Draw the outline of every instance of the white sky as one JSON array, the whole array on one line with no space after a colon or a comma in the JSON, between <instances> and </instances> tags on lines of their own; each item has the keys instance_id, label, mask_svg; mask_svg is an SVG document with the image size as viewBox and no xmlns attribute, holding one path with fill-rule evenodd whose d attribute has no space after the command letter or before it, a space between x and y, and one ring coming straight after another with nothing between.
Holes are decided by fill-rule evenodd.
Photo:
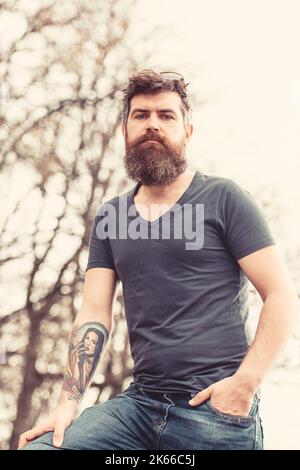
<instances>
[{"instance_id":1,"label":"white sky","mask_svg":"<svg viewBox=\"0 0 300 470\"><path fill-rule=\"evenodd\" d=\"M300 2L296 0L156 0L148 2L140 0L138 11L133 20L138 20L141 28L134 27L137 34L156 25L162 25L168 29L167 39L161 40L157 59L166 62L166 68L181 71L192 83L192 87L202 98L211 100L194 115L195 134L190 152L196 160L200 170L203 151L212 161L218 174L235 178L251 189L258 183L274 184L288 196L300 199L298 180L300 144L299 140L300 118L300 64L299 55L300 33L299 23L300 13Z\"/></svg>"}]
</instances>

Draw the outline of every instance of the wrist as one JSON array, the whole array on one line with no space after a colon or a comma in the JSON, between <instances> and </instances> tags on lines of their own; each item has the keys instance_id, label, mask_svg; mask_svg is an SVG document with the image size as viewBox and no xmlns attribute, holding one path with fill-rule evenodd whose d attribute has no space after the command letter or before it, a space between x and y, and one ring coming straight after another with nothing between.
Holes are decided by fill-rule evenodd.
<instances>
[{"instance_id":1,"label":"wrist","mask_svg":"<svg viewBox=\"0 0 300 470\"><path fill-rule=\"evenodd\" d=\"M69 391L62 390L59 402L59 405L66 406L71 409L75 411L74 412L76 411L80 401L81 396L80 398L79 396L69 392Z\"/></svg>"},{"instance_id":2,"label":"wrist","mask_svg":"<svg viewBox=\"0 0 300 470\"><path fill-rule=\"evenodd\" d=\"M261 383L261 379L254 374L249 372L249 371L240 370L238 369L234 375L235 379L237 380L238 386L239 388L243 388L246 392L253 394L254 394Z\"/></svg>"}]
</instances>

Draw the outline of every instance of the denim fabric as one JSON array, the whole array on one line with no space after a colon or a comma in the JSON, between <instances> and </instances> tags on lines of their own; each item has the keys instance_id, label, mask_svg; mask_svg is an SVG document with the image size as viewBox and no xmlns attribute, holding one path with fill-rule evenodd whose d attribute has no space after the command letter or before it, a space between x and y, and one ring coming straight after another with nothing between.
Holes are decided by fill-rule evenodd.
<instances>
[{"instance_id":1,"label":"denim fabric","mask_svg":"<svg viewBox=\"0 0 300 470\"><path fill-rule=\"evenodd\" d=\"M127 389L112 399L85 409L66 431L62 449L127 450L263 450L263 432L258 410L259 406L259 395L255 395L249 415L245 417L236 416L223 413L216 409L209 400L196 407L190 406L188 402L193 395L189 393L182 394L145 392L138 384L132 383ZM53 432L45 434L26 446L24 450L46 450L55 449L52 445Z\"/></svg>"}]
</instances>

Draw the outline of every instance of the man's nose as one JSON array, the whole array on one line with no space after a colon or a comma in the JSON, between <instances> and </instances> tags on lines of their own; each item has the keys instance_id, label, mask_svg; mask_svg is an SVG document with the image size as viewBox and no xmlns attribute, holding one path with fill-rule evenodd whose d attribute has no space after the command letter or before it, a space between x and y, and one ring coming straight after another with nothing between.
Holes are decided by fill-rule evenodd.
<instances>
[{"instance_id":1,"label":"man's nose","mask_svg":"<svg viewBox=\"0 0 300 470\"><path fill-rule=\"evenodd\" d=\"M159 124L157 118L151 115L147 121L147 130L159 130Z\"/></svg>"}]
</instances>

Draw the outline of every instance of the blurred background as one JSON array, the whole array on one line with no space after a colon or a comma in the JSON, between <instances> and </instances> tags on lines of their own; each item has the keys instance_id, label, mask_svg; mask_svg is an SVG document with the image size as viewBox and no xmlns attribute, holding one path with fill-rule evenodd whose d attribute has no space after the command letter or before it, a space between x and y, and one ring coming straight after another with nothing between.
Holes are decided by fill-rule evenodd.
<instances>
[{"instance_id":1,"label":"blurred background","mask_svg":"<svg viewBox=\"0 0 300 470\"><path fill-rule=\"evenodd\" d=\"M121 92L131 71L144 68L180 72L188 82L193 104L194 135L186 153L190 167L206 173L232 178L254 195L262 207L283 253L298 292L300 279L300 208L299 162L300 150L300 96L299 23L300 5L298 0L184 0L26 0L0 0L0 385L0 449L16 448L19 435L56 407L64 372L69 332L81 303L82 289L88 254L89 235L97 208L104 201L133 187L123 171L123 144L120 127ZM262 386L262 413L266 449L300 449L300 340L299 320L292 337ZM131 381L132 363L129 347L120 285L114 308L114 328L97 374L80 408L108 400L124 389ZM254 333L262 303L252 287L250 325Z\"/></svg>"}]
</instances>

